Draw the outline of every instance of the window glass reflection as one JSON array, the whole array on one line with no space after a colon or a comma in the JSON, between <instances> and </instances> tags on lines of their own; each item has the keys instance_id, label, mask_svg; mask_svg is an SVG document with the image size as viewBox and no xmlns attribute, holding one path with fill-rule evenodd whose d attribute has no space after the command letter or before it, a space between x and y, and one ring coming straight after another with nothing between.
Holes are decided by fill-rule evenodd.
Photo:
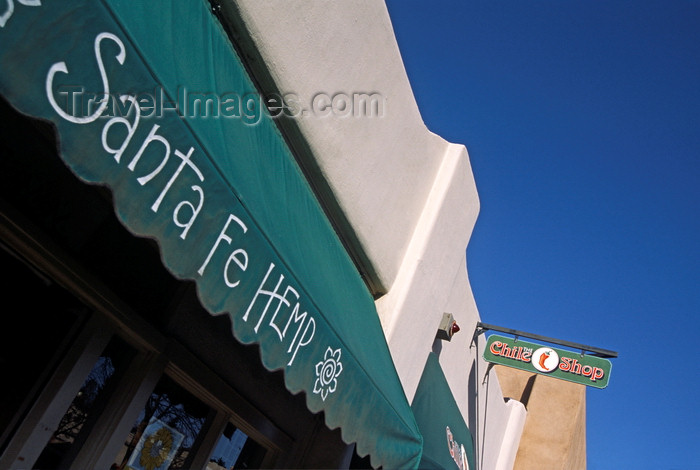
<instances>
[{"instance_id":1,"label":"window glass reflection","mask_svg":"<svg viewBox=\"0 0 700 470\"><path fill-rule=\"evenodd\" d=\"M110 342L91 370L87 377L34 466L37 469L48 470L67 466L74 457L100 412L105 405L117 380L116 377L125 370L129 361L136 352L123 341L115 336Z\"/></svg>"},{"instance_id":2,"label":"window glass reflection","mask_svg":"<svg viewBox=\"0 0 700 470\"><path fill-rule=\"evenodd\" d=\"M266 450L265 448L250 438L230 422L224 431L217 444L207 465L207 470L227 470L253 468L258 468L262 465Z\"/></svg>"},{"instance_id":3,"label":"window glass reflection","mask_svg":"<svg viewBox=\"0 0 700 470\"><path fill-rule=\"evenodd\" d=\"M165 375L158 383L128 435L112 469L145 470L158 470L186 468L194 450L197 439L209 413L209 408L203 403Z\"/></svg>"}]
</instances>

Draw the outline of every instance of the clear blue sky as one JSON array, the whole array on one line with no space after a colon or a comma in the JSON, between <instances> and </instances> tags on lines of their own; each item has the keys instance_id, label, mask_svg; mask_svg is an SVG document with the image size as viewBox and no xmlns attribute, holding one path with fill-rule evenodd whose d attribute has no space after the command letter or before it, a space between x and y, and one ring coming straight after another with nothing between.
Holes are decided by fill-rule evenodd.
<instances>
[{"instance_id":1,"label":"clear blue sky","mask_svg":"<svg viewBox=\"0 0 700 470\"><path fill-rule=\"evenodd\" d=\"M700 1L447 1L387 0L403 60L427 128L448 140L467 145L481 203L480 213L467 252L469 276L482 321L617 351L608 388L587 390L587 424L588 470L700 469L700 417L697 393L700 375L695 367L700 318Z\"/></svg>"}]
</instances>

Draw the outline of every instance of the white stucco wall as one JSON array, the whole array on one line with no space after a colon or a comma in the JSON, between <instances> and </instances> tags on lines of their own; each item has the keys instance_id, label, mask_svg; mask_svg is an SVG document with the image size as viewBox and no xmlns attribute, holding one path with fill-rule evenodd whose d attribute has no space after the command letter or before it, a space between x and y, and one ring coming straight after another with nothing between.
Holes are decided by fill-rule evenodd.
<instances>
[{"instance_id":1,"label":"white stucco wall","mask_svg":"<svg viewBox=\"0 0 700 470\"><path fill-rule=\"evenodd\" d=\"M299 119L298 123L347 217L353 226L385 289L389 290L397 274L418 217L422 210L448 143L427 131L422 122L403 64L384 2L375 0L333 1L321 0L238 0L236 4L280 91L295 94L307 108L320 92L332 96L337 94L378 93L385 99L383 117L318 117L311 115Z\"/></svg>"},{"instance_id":2,"label":"white stucco wall","mask_svg":"<svg viewBox=\"0 0 700 470\"><path fill-rule=\"evenodd\" d=\"M468 280L465 252L480 207L466 147L450 143L429 131L422 120L402 61L385 4L379 0L330 1L322 0L235 0L237 8L279 91L295 94L303 105L319 94L379 93L385 100L384 117L321 117L310 115L299 119L298 125L334 195L362 245L386 292L376 303L385 334L409 403L414 396L428 353L434 348L466 422L479 430L478 444L481 456L481 469L511 469L525 417L525 407L515 401L505 402L495 373L489 371L471 339L480 316ZM461 329L450 342L434 340L443 312L452 313ZM475 404L475 390L479 400L478 413Z\"/></svg>"},{"instance_id":3,"label":"white stucco wall","mask_svg":"<svg viewBox=\"0 0 700 470\"><path fill-rule=\"evenodd\" d=\"M426 351L432 350L439 354L440 362L465 421L476 436L480 469L497 470L512 469L527 411L522 404L512 400L505 403L495 371L489 369L482 355L485 339L483 334L473 341L479 315L468 278L466 262L466 248L478 213L479 203L466 149L460 145L450 145L445 155L397 276L391 290L376 302L399 375L408 398L412 400L422 373L422 365L425 361ZM460 329L449 341L435 340L435 334L444 312L452 314ZM479 404L477 410L474 394Z\"/></svg>"}]
</instances>

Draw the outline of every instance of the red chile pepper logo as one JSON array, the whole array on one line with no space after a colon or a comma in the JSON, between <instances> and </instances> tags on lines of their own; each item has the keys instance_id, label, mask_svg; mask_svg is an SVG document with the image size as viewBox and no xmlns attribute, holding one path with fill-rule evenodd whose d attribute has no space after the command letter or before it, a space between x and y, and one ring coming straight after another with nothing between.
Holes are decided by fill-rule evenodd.
<instances>
[{"instance_id":1,"label":"red chile pepper logo","mask_svg":"<svg viewBox=\"0 0 700 470\"><path fill-rule=\"evenodd\" d=\"M550 348L540 348L535 351L532 356L532 365L540 372L548 373L556 370L559 364L559 357L556 351Z\"/></svg>"}]
</instances>

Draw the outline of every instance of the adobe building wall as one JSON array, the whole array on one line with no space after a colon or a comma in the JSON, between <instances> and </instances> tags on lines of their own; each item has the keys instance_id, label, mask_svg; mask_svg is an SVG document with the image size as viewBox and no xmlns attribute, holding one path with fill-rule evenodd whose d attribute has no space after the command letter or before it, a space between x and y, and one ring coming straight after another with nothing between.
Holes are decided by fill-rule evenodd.
<instances>
[{"instance_id":1,"label":"adobe building wall","mask_svg":"<svg viewBox=\"0 0 700 470\"><path fill-rule=\"evenodd\" d=\"M495 374L485 378L486 364L471 339L480 317L469 283L465 253L479 210L479 200L466 146L446 141L426 128L418 109L393 31L386 5L380 1L331 2L237 0L223 5L235 9L249 35L250 49L259 52L259 62L266 66L270 79L281 93L291 93L308 106L321 93L329 97L362 93L381 96L382 116L314 114L312 107L294 121L311 157L307 167L318 170L311 179L317 190L326 187L325 200L350 252L360 253L359 269L372 286L378 314L407 400L412 402L429 352L436 352L455 399L476 440L482 470L511 470L526 410L517 402L505 403ZM435 337L444 313L451 313L462 331L450 341L436 342Z\"/></svg>"},{"instance_id":2,"label":"adobe building wall","mask_svg":"<svg viewBox=\"0 0 700 470\"><path fill-rule=\"evenodd\" d=\"M491 373L496 373L505 398L519 401L526 407L527 415L513 469L518 470L581 470L586 468L586 413L585 386L521 370L495 365Z\"/></svg>"}]
</instances>

